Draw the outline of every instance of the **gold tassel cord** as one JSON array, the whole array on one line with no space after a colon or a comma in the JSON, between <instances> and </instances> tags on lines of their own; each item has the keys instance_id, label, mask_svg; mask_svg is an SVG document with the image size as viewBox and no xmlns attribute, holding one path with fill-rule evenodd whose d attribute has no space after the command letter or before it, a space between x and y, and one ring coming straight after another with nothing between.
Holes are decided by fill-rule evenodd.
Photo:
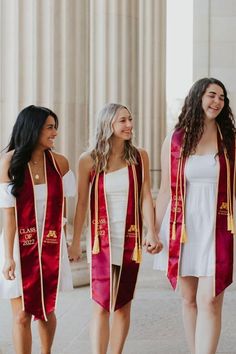
<instances>
[{"instance_id":1,"label":"gold tassel cord","mask_svg":"<svg viewBox=\"0 0 236 354\"><path fill-rule=\"evenodd\" d=\"M142 250L141 237L140 232L139 215L139 204L140 202L138 192L138 184L136 170L135 165L134 167L135 182L136 188L136 207L135 205L136 215L137 230L138 242L138 254L137 263L141 263L142 259Z\"/></svg>"},{"instance_id":2,"label":"gold tassel cord","mask_svg":"<svg viewBox=\"0 0 236 354\"><path fill-rule=\"evenodd\" d=\"M98 190L99 172L96 176L95 183L95 227L95 234L93 248L92 253L94 254L98 254L100 251L99 239L98 230Z\"/></svg>"},{"instance_id":3,"label":"gold tassel cord","mask_svg":"<svg viewBox=\"0 0 236 354\"><path fill-rule=\"evenodd\" d=\"M224 155L226 163L227 179L227 230L230 231L232 232L230 233L234 233L234 227L233 212L232 208L231 191L231 185L230 166L229 161L228 159L226 150L224 147Z\"/></svg>"},{"instance_id":4,"label":"gold tassel cord","mask_svg":"<svg viewBox=\"0 0 236 354\"><path fill-rule=\"evenodd\" d=\"M174 221L172 225L172 240L175 240L176 238L176 222Z\"/></svg>"},{"instance_id":5,"label":"gold tassel cord","mask_svg":"<svg viewBox=\"0 0 236 354\"><path fill-rule=\"evenodd\" d=\"M135 203L134 207L135 211L135 245L132 258L136 263L141 263L142 253L140 235L139 224L138 219L139 221L138 206L138 190L137 181L136 170L134 165L132 165L132 169L134 184L134 195Z\"/></svg>"},{"instance_id":6,"label":"gold tassel cord","mask_svg":"<svg viewBox=\"0 0 236 354\"><path fill-rule=\"evenodd\" d=\"M231 195L231 180L230 165L229 160L227 155L227 151L225 147L224 146L223 152L224 150L224 155L226 164L227 182L227 230L234 234L235 227L234 224L233 211ZM218 125L218 130L222 141L223 141L223 137L219 127Z\"/></svg>"}]
</instances>

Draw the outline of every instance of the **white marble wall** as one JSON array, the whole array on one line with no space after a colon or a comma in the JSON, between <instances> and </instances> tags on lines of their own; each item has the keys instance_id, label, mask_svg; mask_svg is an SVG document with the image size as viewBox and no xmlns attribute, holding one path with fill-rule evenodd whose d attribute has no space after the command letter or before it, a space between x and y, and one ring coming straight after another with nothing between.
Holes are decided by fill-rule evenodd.
<instances>
[{"instance_id":1,"label":"white marble wall","mask_svg":"<svg viewBox=\"0 0 236 354\"><path fill-rule=\"evenodd\" d=\"M235 116L236 114L236 31L236 1L232 0L194 0L194 61L193 65L194 71L194 80L206 76L216 77L224 83L229 93L230 100Z\"/></svg>"}]
</instances>

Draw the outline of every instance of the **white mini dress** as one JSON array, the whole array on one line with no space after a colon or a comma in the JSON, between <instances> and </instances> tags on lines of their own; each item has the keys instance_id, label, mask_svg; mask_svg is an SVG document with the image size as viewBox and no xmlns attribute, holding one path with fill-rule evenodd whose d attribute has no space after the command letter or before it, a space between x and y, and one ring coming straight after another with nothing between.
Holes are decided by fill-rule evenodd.
<instances>
[{"instance_id":1,"label":"white mini dress","mask_svg":"<svg viewBox=\"0 0 236 354\"><path fill-rule=\"evenodd\" d=\"M9 299L18 297L22 295L19 252L18 235L16 235L14 245L14 259L16 263L16 272L15 270L16 278L13 280L6 280L3 276L2 271L4 263L4 242L3 231L0 237L0 298L7 298ZM62 291L68 291L73 289L72 278L68 256L65 236L63 231L62 235L61 252L60 283L59 288ZM39 231L39 235L41 236L46 202L46 184L40 184L34 186L36 201L37 219ZM0 208L7 208L15 206L15 197L11 193L11 186L7 183L0 183ZM63 181L64 197L70 197L74 196L76 191L75 178L73 173L70 169L63 177ZM67 222L66 218L64 218L64 224Z\"/></svg>"},{"instance_id":2,"label":"white mini dress","mask_svg":"<svg viewBox=\"0 0 236 354\"><path fill-rule=\"evenodd\" d=\"M124 247L125 225L127 209L128 195L129 184L128 171L128 167L124 167L116 171L105 174L105 188L107 204L109 221L110 236L111 244L111 260L112 264L117 265L122 265L123 252Z\"/></svg>"},{"instance_id":3,"label":"white mini dress","mask_svg":"<svg viewBox=\"0 0 236 354\"><path fill-rule=\"evenodd\" d=\"M219 168L218 158L211 153L206 155L192 155L188 158L185 166L186 188L186 195L185 214L187 238L187 242L181 245L180 272L178 273L182 276L213 276L214 272L215 259L214 246L214 236L215 220L217 179ZM168 255L169 233L170 202L164 216L160 230L160 236L164 247L162 252L154 256L154 269L167 271Z\"/></svg>"}]
</instances>

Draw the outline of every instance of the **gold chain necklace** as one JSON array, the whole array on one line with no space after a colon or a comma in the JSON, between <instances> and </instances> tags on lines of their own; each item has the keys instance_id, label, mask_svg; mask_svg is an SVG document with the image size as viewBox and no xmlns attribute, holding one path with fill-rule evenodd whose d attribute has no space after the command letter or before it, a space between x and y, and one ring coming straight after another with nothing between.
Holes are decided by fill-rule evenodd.
<instances>
[{"instance_id":1,"label":"gold chain necklace","mask_svg":"<svg viewBox=\"0 0 236 354\"><path fill-rule=\"evenodd\" d=\"M31 167L32 174L34 179L37 180L39 180L40 176L38 172L36 171L32 171L35 169L33 168L32 167L39 167L37 166L39 163L40 162L43 160L35 161L31 160L33 161L29 161L32 163Z\"/></svg>"}]
</instances>

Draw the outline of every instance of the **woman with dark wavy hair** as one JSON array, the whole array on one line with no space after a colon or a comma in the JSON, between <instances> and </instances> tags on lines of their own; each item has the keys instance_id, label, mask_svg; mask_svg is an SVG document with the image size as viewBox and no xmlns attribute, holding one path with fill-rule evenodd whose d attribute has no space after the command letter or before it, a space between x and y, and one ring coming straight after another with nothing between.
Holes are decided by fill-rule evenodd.
<instances>
[{"instance_id":1,"label":"woman with dark wavy hair","mask_svg":"<svg viewBox=\"0 0 236 354\"><path fill-rule=\"evenodd\" d=\"M31 326L31 318L39 319L38 325L41 342L41 354L51 353L51 348L56 327L56 318L54 313L58 290L72 290L72 282L65 239L63 232L64 197L74 195L74 177L69 168L67 159L63 156L52 151L58 128L58 119L55 113L46 108L31 105L21 111L15 123L7 150L0 159L0 208L3 208L3 233L0 237L0 242L5 244L0 246L0 261L4 261L3 272L0 277L0 297L10 299L13 315L13 339L16 353L30 354L32 349Z\"/></svg>"},{"instance_id":2,"label":"woman with dark wavy hair","mask_svg":"<svg viewBox=\"0 0 236 354\"><path fill-rule=\"evenodd\" d=\"M87 211L88 199L90 203L90 237L88 251L89 259L91 266L91 296L93 300L93 314L91 324L91 354L106 354L109 342L112 354L122 353L124 344L129 330L131 304L134 294L141 258L142 244L148 252L153 254L159 252L162 246L155 234L153 204L150 190L149 161L147 151L135 147L132 142L133 128L133 119L129 110L121 104L109 103L103 107L98 116L96 133L94 143L91 149L80 156L78 171L78 199L74 223L74 236L72 244L68 251L71 260L77 260L80 255L80 242L83 225ZM144 217L148 232L142 240L142 223ZM114 312L111 327L109 329L110 312Z\"/></svg>"},{"instance_id":3,"label":"woman with dark wavy hair","mask_svg":"<svg viewBox=\"0 0 236 354\"><path fill-rule=\"evenodd\" d=\"M163 253L155 257L154 268L167 271L167 276L173 288L179 283L182 297L184 329L191 354L215 354L221 330L221 316L224 291L233 281L233 267L234 235L235 229L233 214L233 206L235 198L235 124L226 90L222 82L213 78L203 78L194 83L187 96L174 131L165 139L162 149L162 177L160 189L156 203L156 229L164 245Z\"/></svg>"}]
</instances>

